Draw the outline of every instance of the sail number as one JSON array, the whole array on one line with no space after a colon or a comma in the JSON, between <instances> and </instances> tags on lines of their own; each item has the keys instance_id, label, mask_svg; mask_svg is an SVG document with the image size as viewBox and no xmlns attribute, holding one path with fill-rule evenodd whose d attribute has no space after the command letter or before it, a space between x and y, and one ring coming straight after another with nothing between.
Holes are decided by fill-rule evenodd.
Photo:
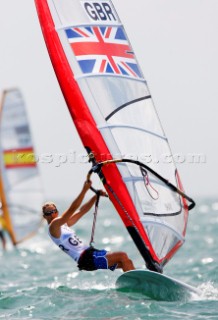
<instances>
[{"instance_id":1,"label":"sail number","mask_svg":"<svg viewBox=\"0 0 218 320\"><path fill-rule=\"evenodd\" d=\"M73 246L78 246L81 241L78 237L74 235L74 237L69 237L68 242ZM59 248L65 252L69 252L67 251L71 250L65 247L61 244L60 243Z\"/></svg>"},{"instance_id":2,"label":"sail number","mask_svg":"<svg viewBox=\"0 0 218 320\"><path fill-rule=\"evenodd\" d=\"M83 5L88 15L92 20L97 21L99 20L104 21L109 21L107 20L113 21L117 21L116 15L113 11L109 3L107 2L97 2L89 1L85 1L84 0Z\"/></svg>"}]
</instances>

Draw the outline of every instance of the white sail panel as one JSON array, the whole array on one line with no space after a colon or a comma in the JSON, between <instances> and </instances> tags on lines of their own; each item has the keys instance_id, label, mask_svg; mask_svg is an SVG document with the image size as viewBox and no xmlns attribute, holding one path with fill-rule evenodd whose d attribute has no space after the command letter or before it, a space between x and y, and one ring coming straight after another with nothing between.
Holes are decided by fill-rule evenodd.
<instances>
[{"instance_id":1,"label":"white sail panel","mask_svg":"<svg viewBox=\"0 0 218 320\"><path fill-rule=\"evenodd\" d=\"M78 64L73 71L93 115L97 125L109 148L110 152L114 157L123 158L132 157L144 163L169 180L172 184L177 185L175 163L164 163L164 155L171 157L171 152L167 140L160 123L150 95L149 90L139 68L135 74L125 69L126 58L123 59L123 70L119 63L122 62L122 53L118 52L116 46L120 42L121 46L126 45L129 51L133 52L123 27L110 27L110 36L105 36L107 31L105 26L89 27L90 21L85 21L89 25L82 27L76 27L77 23L85 23L84 18L79 22L68 15L68 20L64 21L63 27L66 34L63 41L61 21L59 27L62 41L70 62L75 63L75 55ZM127 187L136 206L139 217L159 258L163 258L179 240L183 240L183 234L186 222L180 198L165 185L149 173L147 177L149 181L147 187L139 167L129 164L119 164L119 168ZM120 59L115 59L108 68L103 69L103 63L107 64L110 58L105 55L100 56L100 50L104 50L100 43L100 48L92 45L99 44L97 39L100 33L102 40L108 44L111 36L110 49L115 51L109 54L121 55ZM75 46L89 46L90 54L81 56L82 48ZM131 62L133 66L136 62L135 56ZM113 70L113 65L117 66L117 69ZM116 39L116 33L121 34ZM62 4L66 11L66 4ZM80 68L76 74L77 69L79 64ZM90 63L91 59L94 66ZM66 26L66 22L70 27Z\"/></svg>"},{"instance_id":2,"label":"white sail panel","mask_svg":"<svg viewBox=\"0 0 218 320\"><path fill-rule=\"evenodd\" d=\"M83 0L76 1L68 0L61 0L63 1L55 0L49 0L49 6L52 13L55 17L56 23L56 27L60 26L67 26L73 25L84 25L101 22L101 24L112 25L121 23L114 7L110 1L106 0L102 1L102 0L98 1L92 0L87 1Z\"/></svg>"}]
</instances>

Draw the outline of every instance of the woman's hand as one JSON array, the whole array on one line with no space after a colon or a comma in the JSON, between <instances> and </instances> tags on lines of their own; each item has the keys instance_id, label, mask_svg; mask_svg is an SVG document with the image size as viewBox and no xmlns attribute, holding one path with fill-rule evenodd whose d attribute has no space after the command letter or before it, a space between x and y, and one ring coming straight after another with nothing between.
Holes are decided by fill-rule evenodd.
<instances>
[{"instance_id":1,"label":"woman's hand","mask_svg":"<svg viewBox=\"0 0 218 320\"><path fill-rule=\"evenodd\" d=\"M103 190L98 190L98 191L101 197L102 196L108 197L107 193Z\"/></svg>"},{"instance_id":2,"label":"woman's hand","mask_svg":"<svg viewBox=\"0 0 218 320\"><path fill-rule=\"evenodd\" d=\"M87 180L89 181L85 181L83 188L83 189L86 193L90 188L92 184L91 180Z\"/></svg>"}]
</instances>

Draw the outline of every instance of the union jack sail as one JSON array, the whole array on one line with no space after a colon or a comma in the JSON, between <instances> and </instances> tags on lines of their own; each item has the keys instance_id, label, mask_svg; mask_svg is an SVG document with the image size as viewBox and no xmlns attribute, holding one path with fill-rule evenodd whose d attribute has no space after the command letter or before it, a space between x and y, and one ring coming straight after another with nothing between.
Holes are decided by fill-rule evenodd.
<instances>
[{"instance_id":1,"label":"union jack sail","mask_svg":"<svg viewBox=\"0 0 218 320\"><path fill-rule=\"evenodd\" d=\"M136 61L134 53L128 41L123 28L121 27L99 27L95 26L93 27L79 27L69 28L65 30L67 36L72 49L83 73L87 74L88 73L112 74L128 76L139 78L143 78Z\"/></svg>"}]
</instances>

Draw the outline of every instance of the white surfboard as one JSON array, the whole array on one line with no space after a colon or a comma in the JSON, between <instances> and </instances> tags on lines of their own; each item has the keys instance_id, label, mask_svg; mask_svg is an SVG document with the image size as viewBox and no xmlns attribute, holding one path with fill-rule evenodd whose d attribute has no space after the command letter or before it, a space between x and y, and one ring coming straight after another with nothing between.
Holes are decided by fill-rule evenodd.
<instances>
[{"instance_id":1,"label":"white surfboard","mask_svg":"<svg viewBox=\"0 0 218 320\"><path fill-rule=\"evenodd\" d=\"M146 270L134 270L123 273L117 280L116 283L116 290L123 292L141 293L148 298L161 301L172 301L181 300L189 297L193 294L200 295L200 291L194 287L168 276L158 273Z\"/></svg>"}]
</instances>

